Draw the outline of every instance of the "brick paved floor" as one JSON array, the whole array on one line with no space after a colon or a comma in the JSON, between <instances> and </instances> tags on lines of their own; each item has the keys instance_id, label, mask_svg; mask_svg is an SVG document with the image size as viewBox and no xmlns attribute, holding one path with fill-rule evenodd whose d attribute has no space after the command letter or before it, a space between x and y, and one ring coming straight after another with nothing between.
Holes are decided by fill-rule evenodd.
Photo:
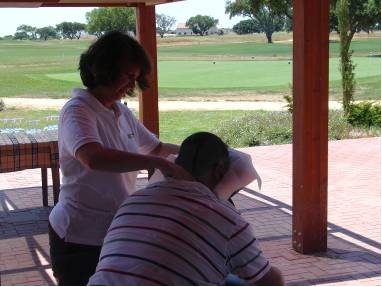
<instances>
[{"instance_id":1,"label":"brick paved floor","mask_svg":"<svg viewBox=\"0 0 382 287\"><path fill-rule=\"evenodd\" d=\"M252 184L235 196L234 201L246 219L251 222L260 241L265 254L273 264L281 269L288 285L381 285L381 153L380 138L363 139L329 142L329 156L328 251L311 255L300 255L291 248L291 145L269 146L243 149L251 154L264 183L260 192L256 184ZM55 281L50 270L47 231L47 219L51 208L42 207L39 169L0 175L0 277L2 285L54 285ZM143 178L139 184L146 183ZM52 205L52 197L48 200Z\"/></svg>"}]
</instances>

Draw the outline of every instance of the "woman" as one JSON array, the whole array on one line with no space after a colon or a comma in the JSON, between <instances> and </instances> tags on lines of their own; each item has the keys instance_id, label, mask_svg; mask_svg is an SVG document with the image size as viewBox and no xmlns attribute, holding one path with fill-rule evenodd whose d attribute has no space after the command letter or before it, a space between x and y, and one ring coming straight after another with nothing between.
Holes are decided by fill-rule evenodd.
<instances>
[{"instance_id":1,"label":"woman","mask_svg":"<svg viewBox=\"0 0 382 287\"><path fill-rule=\"evenodd\" d=\"M94 273L102 243L116 210L124 199L135 191L137 171L144 169L160 169L164 174L190 180L190 175L179 166L164 159L169 154L178 152L178 146L162 143L138 121L131 111L119 102L125 95L133 92L136 82L140 89L144 89L148 86L147 77L151 71L150 61L142 46L133 38L121 32L111 32L96 40L80 58L79 67L82 82L87 89L74 89L72 97L63 108L60 115L59 130L59 143L60 165L63 176L59 201L52 211L49 218L49 232L52 267L60 285L86 285L90 276Z\"/></svg>"}]
</instances>

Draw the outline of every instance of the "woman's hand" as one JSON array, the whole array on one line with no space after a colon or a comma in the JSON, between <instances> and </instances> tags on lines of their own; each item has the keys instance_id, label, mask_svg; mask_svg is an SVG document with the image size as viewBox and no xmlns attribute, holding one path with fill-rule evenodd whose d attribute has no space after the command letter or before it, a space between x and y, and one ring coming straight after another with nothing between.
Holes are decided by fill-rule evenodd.
<instances>
[{"instance_id":1,"label":"woman's hand","mask_svg":"<svg viewBox=\"0 0 382 287\"><path fill-rule=\"evenodd\" d=\"M194 181L195 180L191 174L183 168L180 166L174 163L162 158L160 158L160 163L158 164L158 168L162 173L165 177L171 177L182 180Z\"/></svg>"}]
</instances>

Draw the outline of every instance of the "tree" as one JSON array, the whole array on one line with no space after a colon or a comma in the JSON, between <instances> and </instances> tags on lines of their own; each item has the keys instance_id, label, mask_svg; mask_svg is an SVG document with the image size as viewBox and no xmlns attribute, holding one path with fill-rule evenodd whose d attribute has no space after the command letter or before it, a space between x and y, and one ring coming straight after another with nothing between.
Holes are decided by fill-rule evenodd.
<instances>
[{"instance_id":1,"label":"tree","mask_svg":"<svg viewBox=\"0 0 382 287\"><path fill-rule=\"evenodd\" d=\"M351 105L354 99L353 95L355 88L355 76L354 72L355 66L352 61L351 57L352 57L353 50L349 50L350 41L348 42L349 13L349 0L338 0L336 7L336 12L338 20L338 28L340 36L340 70L342 78L343 105L345 115L348 115L350 112Z\"/></svg>"},{"instance_id":2,"label":"tree","mask_svg":"<svg viewBox=\"0 0 382 287\"><path fill-rule=\"evenodd\" d=\"M0 111L6 110L5 109L5 104L3 100L1 98L0 101Z\"/></svg>"},{"instance_id":3,"label":"tree","mask_svg":"<svg viewBox=\"0 0 382 287\"><path fill-rule=\"evenodd\" d=\"M17 32L15 33L13 38L17 40L26 40L30 39L29 35L25 32L24 31L22 32Z\"/></svg>"},{"instance_id":4,"label":"tree","mask_svg":"<svg viewBox=\"0 0 382 287\"><path fill-rule=\"evenodd\" d=\"M1 38L3 40L13 40L14 38L14 36L12 35L6 35Z\"/></svg>"},{"instance_id":5,"label":"tree","mask_svg":"<svg viewBox=\"0 0 382 287\"><path fill-rule=\"evenodd\" d=\"M248 14L246 16L250 17L251 12L258 10L262 6L267 6L276 15L281 17L285 17L290 20L294 19L293 18L293 5L292 0L255 0L257 1L249 0L235 0L234 2L228 1L226 3L226 13L231 13L232 11L235 15L230 16L241 15L241 12L244 12Z\"/></svg>"},{"instance_id":6,"label":"tree","mask_svg":"<svg viewBox=\"0 0 382 287\"><path fill-rule=\"evenodd\" d=\"M230 19L234 16L240 15L248 17L252 20L257 30L264 32L267 38L268 43L272 43L272 35L274 32L282 30L284 28L286 21L286 16L280 14L273 11L272 6L268 6L267 1L236 0L235 2L228 1L226 4L226 13L229 13Z\"/></svg>"},{"instance_id":7,"label":"tree","mask_svg":"<svg viewBox=\"0 0 382 287\"><path fill-rule=\"evenodd\" d=\"M350 110L350 106L354 97L355 83L354 74L355 66L352 61L351 57L353 52L350 48L351 42L355 33L357 32L364 31L369 32L376 28L381 22L381 5L380 0L332 0L331 3L331 15L336 14L337 21L331 19L331 30L337 31L340 35L340 69L342 78L343 100L343 107L345 114L348 114Z\"/></svg>"},{"instance_id":8,"label":"tree","mask_svg":"<svg viewBox=\"0 0 382 287\"><path fill-rule=\"evenodd\" d=\"M285 17L285 21L284 26L282 30L285 30L287 32L292 32L293 30L293 19L291 19L287 17Z\"/></svg>"},{"instance_id":9,"label":"tree","mask_svg":"<svg viewBox=\"0 0 382 287\"><path fill-rule=\"evenodd\" d=\"M58 36L58 34L55 28L51 26L47 26L45 27L39 28L36 30L36 34L40 36L38 37L41 39L47 40L49 38L57 38Z\"/></svg>"},{"instance_id":10,"label":"tree","mask_svg":"<svg viewBox=\"0 0 382 287\"><path fill-rule=\"evenodd\" d=\"M219 20L209 16L195 15L197 16L192 17L187 20L186 25L188 27L192 30L194 34L198 34L202 36L206 34L207 33L209 29L218 24Z\"/></svg>"},{"instance_id":11,"label":"tree","mask_svg":"<svg viewBox=\"0 0 382 287\"><path fill-rule=\"evenodd\" d=\"M56 29L61 35L64 39L71 39L71 40L75 38L79 39L81 37L81 33L86 30L86 24L75 22L63 22L61 23L56 25Z\"/></svg>"},{"instance_id":12,"label":"tree","mask_svg":"<svg viewBox=\"0 0 382 287\"><path fill-rule=\"evenodd\" d=\"M119 8L112 7L114 8L100 8L94 9L86 13L87 25L87 31L91 34L95 35L98 37L106 32L116 30L123 32L127 32L131 31L135 33L136 29L136 24L135 9L128 7Z\"/></svg>"},{"instance_id":13,"label":"tree","mask_svg":"<svg viewBox=\"0 0 382 287\"><path fill-rule=\"evenodd\" d=\"M78 39L80 39L82 32L86 31L86 24L77 22L73 22L73 30L76 31L75 36Z\"/></svg>"},{"instance_id":14,"label":"tree","mask_svg":"<svg viewBox=\"0 0 382 287\"><path fill-rule=\"evenodd\" d=\"M33 39L31 40L37 39L36 32L37 27L33 27L28 25L23 24L23 25L18 26L16 30L15 37L16 39L16 37L20 39Z\"/></svg>"},{"instance_id":15,"label":"tree","mask_svg":"<svg viewBox=\"0 0 382 287\"><path fill-rule=\"evenodd\" d=\"M156 29L161 38L163 38L164 34L170 31L171 27L175 24L176 20L174 17L168 16L164 14L156 14Z\"/></svg>"},{"instance_id":16,"label":"tree","mask_svg":"<svg viewBox=\"0 0 382 287\"><path fill-rule=\"evenodd\" d=\"M338 19L335 7L334 8L334 9L331 8L329 12L329 26L330 32L336 31L335 32L339 33L338 28Z\"/></svg>"},{"instance_id":17,"label":"tree","mask_svg":"<svg viewBox=\"0 0 382 287\"><path fill-rule=\"evenodd\" d=\"M247 34L256 33L260 33L260 30L257 29L257 27L255 27L253 20L249 19L247 20L245 20L241 21L233 26L233 31L238 34Z\"/></svg>"},{"instance_id":18,"label":"tree","mask_svg":"<svg viewBox=\"0 0 382 287\"><path fill-rule=\"evenodd\" d=\"M349 12L349 21L348 32L350 43L355 33L362 31L371 32L381 26L381 0L349 0L348 8ZM340 0L331 0L331 18L330 25L331 30L339 32L338 22L338 16L336 12L337 8L337 2ZM337 19L333 19L335 15Z\"/></svg>"},{"instance_id":19,"label":"tree","mask_svg":"<svg viewBox=\"0 0 382 287\"><path fill-rule=\"evenodd\" d=\"M293 0L262 0L264 1L259 1L257 2L262 2L272 10L274 14L279 16L282 17L286 17L287 21L287 22L291 22L293 19Z\"/></svg>"}]
</instances>

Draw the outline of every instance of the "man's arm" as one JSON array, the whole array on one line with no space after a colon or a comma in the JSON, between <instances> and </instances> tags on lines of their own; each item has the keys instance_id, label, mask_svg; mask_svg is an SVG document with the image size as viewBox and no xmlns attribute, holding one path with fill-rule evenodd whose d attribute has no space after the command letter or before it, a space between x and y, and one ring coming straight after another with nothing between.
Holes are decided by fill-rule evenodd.
<instances>
[{"instance_id":1,"label":"man's arm","mask_svg":"<svg viewBox=\"0 0 382 287\"><path fill-rule=\"evenodd\" d=\"M285 283L282 275L279 269L273 266L272 266L268 272L256 282L256 285L265 286L281 286L285 285Z\"/></svg>"},{"instance_id":2,"label":"man's arm","mask_svg":"<svg viewBox=\"0 0 382 287\"><path fill-rule=\"evenodd\" d=\"M270 265L269 261L263 254L260 248L259 243L254 234L250 225L243 220L237 227L239 231L236 232L234 237L230 241L229 247L230 257L229 264L230 268L230 272L235 274L246 282L247 285L285 285L280 271L276 268Z\"/></svg>"}]
</instances>

